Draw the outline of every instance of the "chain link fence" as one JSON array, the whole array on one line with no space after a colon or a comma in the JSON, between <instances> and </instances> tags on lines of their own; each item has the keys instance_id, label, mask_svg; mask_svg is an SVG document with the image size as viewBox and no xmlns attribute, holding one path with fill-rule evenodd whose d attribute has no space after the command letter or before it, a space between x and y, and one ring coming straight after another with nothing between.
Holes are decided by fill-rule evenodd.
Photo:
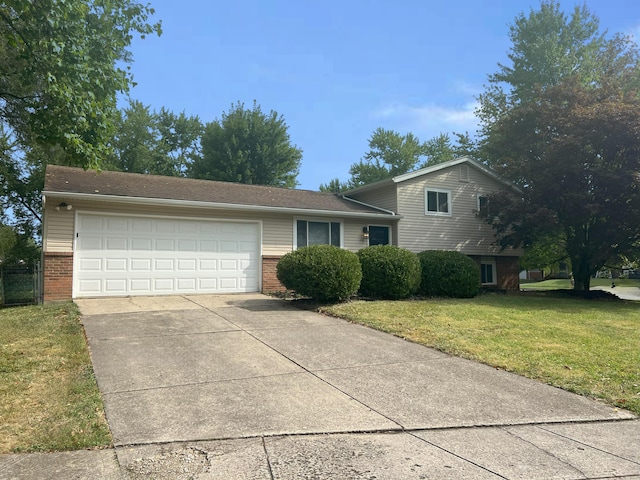
<instances>
[{"instance_id":1,"label":"chain link fence","mask_svg":"<svg viewBox=\"0 0 640 480\"><path fill-rule=\"evenodd\" d=\"M0 266L0 305L5 306L12 306L34 304L40 303L41 297L41 275L39 263L32 265L22 265Z\"/></svg>"}]
</instances>

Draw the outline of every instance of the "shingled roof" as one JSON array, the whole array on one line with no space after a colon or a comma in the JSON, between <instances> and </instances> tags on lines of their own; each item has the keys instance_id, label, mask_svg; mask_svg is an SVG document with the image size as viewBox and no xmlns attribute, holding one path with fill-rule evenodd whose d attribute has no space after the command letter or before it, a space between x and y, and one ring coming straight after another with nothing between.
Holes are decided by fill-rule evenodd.
<instances>
[{"instance_id":1,"label":"shingled roof","mask_svg":"<svg viewBox=\"0 0 640 480\"><path fill-rule=\"evenodd\" d=\"M274 209L326 211L346 214L381 215L392 216L389 212L348 200L332 193L215 181L108 171L97 172L93 170L53 165L48 165L46 171L45 184L43 194L48 195L93 197L103 199L107 197L119 198L169 200L191 202L202 202L218 206L222 205L256 207L269 207Z\"/></svg>"}]
</instances>

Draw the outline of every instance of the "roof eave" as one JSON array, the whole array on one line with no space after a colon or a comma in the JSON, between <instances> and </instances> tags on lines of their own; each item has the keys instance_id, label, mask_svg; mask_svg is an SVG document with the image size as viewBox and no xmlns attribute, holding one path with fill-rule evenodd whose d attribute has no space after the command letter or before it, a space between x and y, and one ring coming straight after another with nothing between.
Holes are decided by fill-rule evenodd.
<instances>
[{"instance_id":1,"label":"roof eave","mask_svg":"<svg viewBox=\"0 0 640 480\"><path fill-rule=\"evenodd\" d=\"M358 218L390 218L397 219L401 217L392 213L382 212L378 213L370 212L355 212L335 210L308 209L302 208L255 205L248 205L197 201L124 196L54 191L42 191L43 201L48 197L61 197L72 200L83 200L120 203L154 206L171 206L210 209L225 209L249 212L274 212L290 214L300 214L322 216L336 216Z\"/></svg>"}]
</instances>

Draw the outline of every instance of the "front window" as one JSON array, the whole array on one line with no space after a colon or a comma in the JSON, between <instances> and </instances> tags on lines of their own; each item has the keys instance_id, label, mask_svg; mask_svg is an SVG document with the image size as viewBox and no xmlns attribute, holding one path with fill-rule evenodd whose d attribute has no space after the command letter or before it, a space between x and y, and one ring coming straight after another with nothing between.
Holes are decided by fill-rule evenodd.
<instances>
[{"instance_id":1,"label":"front window","mask_svg":"<svg viewBox=\"0 0 640 480\"><path fill-rule=\"evenodd\" d=\"M450 191L446 190L431 189L427 188L425 191L425 214L430 215L451 215L450 202Z\"/></svg>"},{"instance_id":2,"label":"front window","mask_svg":"<svg viewBox=\"0 0 640 480\"><path fill-rule=\"evenodd\" d=\"M298 220L296 223L296 237L297 243L296 248L312 245L322 245L327 244L341 247L341 226L339 222L328 222L316 221Z\"/></svg>"},{"instance_id":3,"label":"front window","mask_svg":"<svg viewBox=\"0 0 640 480\"><path fill-rule=\"evenodd\" d=\"M390 228L387 226L372 226L374 225L368 227L369 237L369 246L378 245L388 245L390 242Z\"/></svg>"},{"instance_id":4,"label":"front window","mask_svg":"<svg viewBox=\"0 0 640 480\"><path fill-rule=\"evenodd\" d=\"M495 261L491 260L487 260L483 259L481 262L481 285L497 285L496 270L496 266Z\"/></svg>"}]
</instances>

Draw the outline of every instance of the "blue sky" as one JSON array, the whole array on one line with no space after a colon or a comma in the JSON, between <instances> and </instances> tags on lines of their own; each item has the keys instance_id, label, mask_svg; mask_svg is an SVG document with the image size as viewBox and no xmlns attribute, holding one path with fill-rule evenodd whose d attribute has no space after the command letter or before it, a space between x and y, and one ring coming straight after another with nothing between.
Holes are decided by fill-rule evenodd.
<instances>
[{"instance_id":1,"label":"blue sky","mask_svg":"<svg viewBox=\"0 0 640 480\"><path fill-rule=\"evenodd\" d=\"M163 36L135 40L131 48L134 58L132 69L137 84L130 96L159 111L161 107L199 117L204 123L216 120L238 100L250 108L254 98L266 113L272 109L284 116L292 142L304 151L298 178L299 188L314 189L336 177L347 180L349 167L367 152L369 137L377 127L416 134L423 142L442 132L475 132L477 122L473 114L476 96L482 92L488 74L495 73L498 62L507 62L509 26L518 14L540 6L538 1L502 0L462 0L454 2L422 0L353 0L312 2L304 0L244 0L228 1L192 0L149 0L163 24ZM640 40L640 2L636 0L595 0L587 2L588 8L601 19L601 29L633 35ZM563 1L561 5L567 12L583 2Z\"/></svg>"}]
</instances>

